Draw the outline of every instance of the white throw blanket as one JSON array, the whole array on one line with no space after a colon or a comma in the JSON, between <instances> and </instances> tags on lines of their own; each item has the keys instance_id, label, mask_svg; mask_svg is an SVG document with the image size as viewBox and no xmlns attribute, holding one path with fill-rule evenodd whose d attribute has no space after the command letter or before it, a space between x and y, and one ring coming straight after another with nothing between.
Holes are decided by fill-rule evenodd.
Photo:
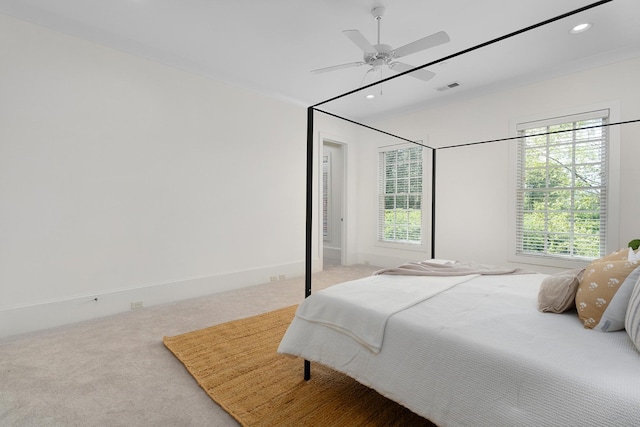
<instances>
[{"instance_id":1,"label":"white throw blanket","mask_svg":"<svg viewBox=\"0 0 640 427\"><path fill-rule=\"evenodd\" d=\"M459 284L478 276L478 273L464 276L438 277L399 277L391 275L382 275L346 282L315 293L303 301L296 312L296 316L307 321L318 323L337 330L349 336L376 354L381 350L387 321L392 315L433 297Z\"/></svg>"}]
</instances>

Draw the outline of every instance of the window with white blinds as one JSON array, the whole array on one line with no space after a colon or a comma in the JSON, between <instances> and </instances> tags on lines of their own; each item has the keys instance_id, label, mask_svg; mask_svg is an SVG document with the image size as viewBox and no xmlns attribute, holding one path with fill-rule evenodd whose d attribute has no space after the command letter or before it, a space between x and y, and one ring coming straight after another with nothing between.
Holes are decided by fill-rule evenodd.
<instances>
[{"instance_id":1,"label":"window with white blinds","mask_svg":"<svg viewBox=\"0 0 640 427\"><path fill-rule=\"evenodd\" d=\"M411 244L422 244L423 206L423 156L422 147L412 147L384 150L379 153L379 199L378 222L378 241Z\"/></svg>"},{"instance_id":2,"label":"window with white blinds","mask_svg":"<svg viewBox=\"0 0 640 427\"><path fill-rule=\"evenodd\" d=\"M574 259L590 259L602 257L606 252L607 215L607 186L609 145L608 136L608 109L517 125L518 137L516 231L516 255Z\"/></svg>"}]
</instances>

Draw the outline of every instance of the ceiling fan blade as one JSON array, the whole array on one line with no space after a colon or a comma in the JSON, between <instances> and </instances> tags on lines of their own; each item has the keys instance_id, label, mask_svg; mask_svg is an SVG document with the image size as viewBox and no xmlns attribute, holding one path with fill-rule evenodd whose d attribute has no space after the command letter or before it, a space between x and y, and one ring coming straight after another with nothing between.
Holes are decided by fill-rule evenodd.
<instances>
[{"instance_id":1,"label":"ceiling fan blade","mask_svg":"<svg viewBox=\"0 0 640 427\"><path fill-rule=\"evenodd\" d=\"M405 56L427 49L446 43L450 41L450 39L447 33L442 31L430 35L403 46L396 49L391 52L395 58L399 58Z\"/></svg>"},{"instance_id":2,"label":"ceiling fan blade","mask_svg":"<svg viewBox=\"0 0 640 427\"><path fill-rule=\"evenodd\" d=\"M419 79L424 81L428 81L434 77L435 73L432 72L423 68L422 68L408 74L408 75ZM393 71L397 73L401 73L412 69L416 67L403 63L398 62L394 62L389 64L389 68Z\"/></svg>"},{"instance_id":3,"label":"ceiling fan blade","mask_svg":"<svg viewBox=\"0 0 640 427\"><path fill-rule=\"evenodd\" d=\"M357 46L365 53L370 54L376 54L377 52L374 46L370 44L368 40L357 30L344 30L343 34L347 37Z\"/></svg>"},{"instance_id":4,"label":"ceiling fan blade","mask_svg":"<svg viewBox=\"0 0 640 427\"><path fill-rule=\"evenodd\" d=\"M321 73L328 72L341 69L355 67L363 65L365 65L365 62L359 61L361 62L356 62L337 65L318 69L313 70L310 72L316 74Z\"/></svg>"}]
</instances>

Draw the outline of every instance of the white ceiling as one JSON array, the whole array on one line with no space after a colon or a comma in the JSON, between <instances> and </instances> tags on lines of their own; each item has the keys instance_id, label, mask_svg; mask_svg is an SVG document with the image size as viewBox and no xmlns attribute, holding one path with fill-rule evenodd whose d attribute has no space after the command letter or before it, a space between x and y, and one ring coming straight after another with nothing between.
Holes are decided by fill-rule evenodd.
<instances>
[{"instance_id":1,"label":"white ceiling","mask_svg":"<svg viewBox=\"0 0 640 427\"><path fill-rule=\"evenodd\" d=\"M347 29L358 29L372 44L376 43L377 24L369 11L376 6L384 6L386 10L381 26L381 43L398 47L438 31L447 31L451 42L401 59L415 67L432 62L496 38L591 4L594 0L237 0L0 0L0 12L156 61L308 106L362 86L368 65L321 74L311 74L309 70L362 60L362 52L341 33ZM614 0L573 16L429 67L437 76L426 82L407 76L367 89L381 96L371 100L364 100L365 91L320 107L357 120L362 120L467 96L640 55L640 0ZM571 26L583 22L593 22L591 31L576 35L568 34ZM456 80L462 86L441 92L435 89Z\"/></svg>"}]
</instances>

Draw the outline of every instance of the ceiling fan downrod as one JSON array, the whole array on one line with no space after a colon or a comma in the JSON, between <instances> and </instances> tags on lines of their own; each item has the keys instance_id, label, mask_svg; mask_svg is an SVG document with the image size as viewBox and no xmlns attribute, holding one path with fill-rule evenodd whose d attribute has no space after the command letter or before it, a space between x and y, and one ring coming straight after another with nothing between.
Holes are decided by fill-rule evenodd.
<instances>
[{"instance_id":1,"label":"ceiling fan downrod","mask_svg":"<svg viewBox=\"0 0 640 427\"><path fill-rule=\"evenodd\" d=\"M381 20L384 14L385 8L380 6L381 7L376 7L371 10L371 14L373 15L377 22L377 43L379 46L381 38L380 36L381 28Z\"/></svg>"}]
</instances>

